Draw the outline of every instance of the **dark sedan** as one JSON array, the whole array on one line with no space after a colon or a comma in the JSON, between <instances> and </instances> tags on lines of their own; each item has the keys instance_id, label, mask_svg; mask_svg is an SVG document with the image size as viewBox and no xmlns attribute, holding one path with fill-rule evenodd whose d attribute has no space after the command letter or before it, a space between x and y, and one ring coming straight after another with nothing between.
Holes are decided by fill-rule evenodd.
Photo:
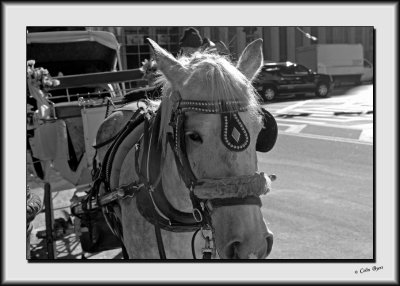
<instances>
[{"instance_id":1,"label":"dark sedan","mask_svg":"<svg viewBox=\"0 0 400 286\"><path fill-rule=\"evenodd\" d=\"M254 81L252 83L264 101L269 101L281 95L303 95L308 93L312 93L319 97L327 97L334 86L331 76L324 74L320 74L316 73L302 65L291 62L281 62L277 63L268 63L264 65Z\"/></svg>"}]
</instances>

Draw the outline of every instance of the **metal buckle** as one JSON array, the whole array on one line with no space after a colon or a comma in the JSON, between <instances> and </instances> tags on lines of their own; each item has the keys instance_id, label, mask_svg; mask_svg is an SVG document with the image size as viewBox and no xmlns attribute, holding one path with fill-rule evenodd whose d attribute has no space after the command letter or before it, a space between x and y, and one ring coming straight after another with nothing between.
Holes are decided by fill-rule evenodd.
<instances>
[{"instance_id":1,"label":"metal buckle","mask_svg":"<svg viewBox=\"0 0 400 286\"><path fill-rule=\"evenodd\" d=\"M212 229L204 229L202 226L201 231L201 233L204 240L205 240L205 245L203 249L202 247L203 258L204 256L204 254L207 253L210 255L210 258L215 258L216 256L215 242L213 236ZM211 231L211 234L209 235L205 235L204 231L206 230ZM212 245L211 243L212 241Z\"/></svg>"},{"instance_id":2,"label":"metal buckle","mask_svg":"<svg viewBox=\"0 0 400 286\"><path fill-rule=\"evenodd\" d=\"M213 211L213 207L212 204L210 200L207 200L205 204L205 207L208 211L210 215Z\"/></svg>"},{"instance_id":3,"label":"metal buckle","mask_svg":"<svg viewBox=\"0 0 400 286\"><path fill-rule=\"evenodd\" d=\"M211 229L207 228L206 229L203 227L201 227L201 234L203 238L203 239L207 240L208 239L212 236L212 232L210 236L209 236L204 233L207 229L207 231L211 231Z\"/></svg>"},{"instance_id":4,"label":"metal buckle","mask_svg":"<svg viewBox=\"0 0 400 286\"><path fill-rule=\"evenodd\" d=\"M202 253L209 252L207 253L212 253L211 242L210 244L210 239L208 236L204 238L205 240L205 246L206 247L202 248Z\"/></svg>"},{"instance_id":5,"label":"metal buckle","mask_svg":"<svg viewBox=\"0 0 400 286\"><path fill-rule=\"evenodd\" d=\"M116 192L118 193L116 193L118 198L123 198L125 194L125 192L122 188L118 188Z\"/></svg>"},{"instance_id":6,"label":"metal buckle","mask_svg":"<svg viewBox=\"0 0 400 286\"><path fill-rule=\"evenodd\" d=\"M195 208L194 208L192 212L194 218L196 222L201 222L203 221L203 217L199 209Z\"/></svg>"},{"instance_id":7,"label":"metal buckle","mask_svg":"<svg viewBox=\"0 0 400 286\"><path fill-rule=\"evenodd\" d=\"M154 193L155 190L154 189L153 185L149 184L148 188L150 192Z\"/></svg>"}]
</instances>

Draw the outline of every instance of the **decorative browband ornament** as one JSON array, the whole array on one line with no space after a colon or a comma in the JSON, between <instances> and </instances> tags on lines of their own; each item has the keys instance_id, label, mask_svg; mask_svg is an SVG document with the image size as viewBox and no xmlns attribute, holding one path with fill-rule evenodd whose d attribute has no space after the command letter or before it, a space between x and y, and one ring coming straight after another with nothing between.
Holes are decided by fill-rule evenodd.
<instances>
[{"instance_id":1,"label":"decorative browband ornament","mask_svg":"<svg viewBox=\"0 0 400 286\"><path fill-rule=\"evenodd\" d=\"M206 113L221 114L221 139L223 143L229 150L238 152L246 149L250 143L250 137L249 133L240 117L238 112L242 112L247 111L248 102L232 100L233 101L207 101L185 100L181 100L177 108L183 113L187 111L192 111L202 113Z\"/></svg>"},{"instance_id":2,"label":"decorative browband ornament","mask_svg":"<svg viewBox=\"0 0 400 286\"><path fill-rule=\"evenodd\" d=\"M249 133L242 121L237 111L234 113L225 113L221 114L221 122L222 126L221 131L221 138L223 143L229 150L234 151L241 151L245 150L248 146L250 142L250 138Z\"/></svg>"}]
</instances>

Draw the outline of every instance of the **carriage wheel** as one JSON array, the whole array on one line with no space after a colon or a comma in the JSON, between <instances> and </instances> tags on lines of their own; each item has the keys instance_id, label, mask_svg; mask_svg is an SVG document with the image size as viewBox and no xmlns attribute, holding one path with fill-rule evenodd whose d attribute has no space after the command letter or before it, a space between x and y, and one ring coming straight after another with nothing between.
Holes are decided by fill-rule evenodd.
<instances>
[{"instance_id":1,"label":"carriage wheel","mask_svg":"<svg viewBox=\"0 0 400 286\"><path fill-rule=\"evenodd\" d=\"M44 198L45 212L46 234L46 240L48 259L55 259L56 249L55 244L54 229L53 230L54 223L54 217L52 200L51 187L50 185L47 181L44 185Z\"/></svg>"}]
</instances>

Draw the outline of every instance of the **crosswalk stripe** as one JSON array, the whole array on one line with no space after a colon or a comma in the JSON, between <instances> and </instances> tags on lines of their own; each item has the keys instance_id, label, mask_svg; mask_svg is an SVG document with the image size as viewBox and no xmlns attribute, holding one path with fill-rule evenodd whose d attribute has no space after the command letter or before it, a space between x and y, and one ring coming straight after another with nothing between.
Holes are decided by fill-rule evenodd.
<instances>
[{"instance_id":1,"label":"crosswalk stripe","mask_svg":"<svg viewBox=\"0 0 400 286\"><path fill-rule=\"evenodd\" d=\"M277 110L276 113L287 113L290 109L290 111L309 102L309 100L304 100L292 105L290 105L281 109Z\"/></svg>"},{"instance_id":2,"label":"crosswalk stripe","mask_svg":"<svg viewBox=\"0 0 400 286\"><path fill-rule=\"evenodd\" d=\"M318 139L323 140L340 142L349 143L359 144L366 145L373 145L373 142L368 140L363 141L356 139L351 139L339 137L329 136L320 135L301 133L292 133L283 131L280 133L286 135L291 136L295 136L307 138Z\"/></svg>"}]
</instances>

